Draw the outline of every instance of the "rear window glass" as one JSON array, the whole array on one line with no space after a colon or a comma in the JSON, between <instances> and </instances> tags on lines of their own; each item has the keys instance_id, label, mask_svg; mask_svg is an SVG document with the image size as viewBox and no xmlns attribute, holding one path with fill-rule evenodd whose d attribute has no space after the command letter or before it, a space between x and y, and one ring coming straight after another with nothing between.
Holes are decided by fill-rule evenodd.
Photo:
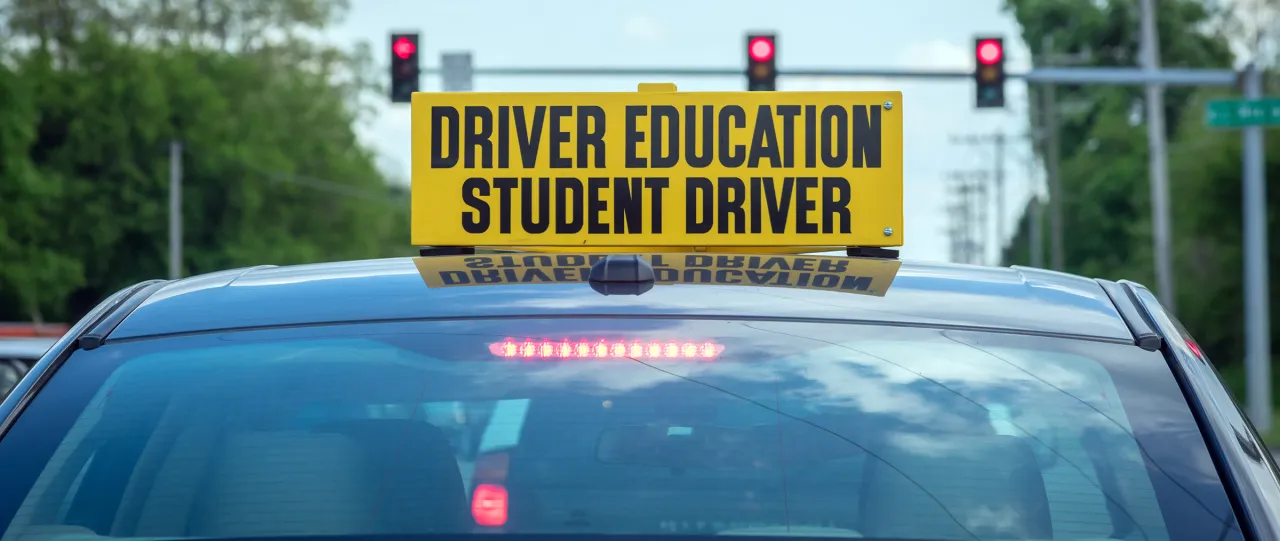
<instances>
[{"instance_id":1,"label":"rear window glass","mask_svg":"<svg viewBox=\"0 0 1280 541\"><path fill-rule=\"evenodd\" d=\"M445 321L276 330L127 341L75 353L0 442L0 521L7 524L1 541L99 536L126 538L480 533L780 535L918 539L1239 539L1226 496L1178 387L1160 355L1122 344L950 330L764 321L704 321L647 319Z\"/></svg>"}]
</instances>

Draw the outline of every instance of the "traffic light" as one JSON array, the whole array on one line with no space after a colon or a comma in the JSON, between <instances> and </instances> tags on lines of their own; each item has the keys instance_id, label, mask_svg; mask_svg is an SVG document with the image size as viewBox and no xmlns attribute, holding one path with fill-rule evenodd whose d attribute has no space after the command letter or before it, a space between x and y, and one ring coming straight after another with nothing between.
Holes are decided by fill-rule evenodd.
<instances>
[{"instance_id":1,"label":"traffic light","mask_svg":"<svg viewBox=\"0 0 1280 541\"><path fill-rule=\"evenodd\" d=\"M976 108L1003 108L1005 104L1004 90L1006 77L1004 68L1003 39L996 37L980 37L975 40L974 54L975 58Z\"/></svg>"},{"instance_id":2,"label":"traffic light","mask_svg":"<svg viewBox=\"0 0 1280 541\"><path fill-rule=\"evenodd\" d=\"M418 48L419 36L416 32L405 34L392 34L390 42L391 52L391 77L390 98L392 103L409 103L413 93L419 91L419 53Z\"/></svg>"},{"instance_id":3,"label":"traffic light","mask_svg":"<svg viewBox=\"0 0 1280 541\"><path fill-rule=\"evenodd\" d=\"M774 91L776 78L775 60L776 56L776 36L772 34L753 34L747 36L747 75L749 91Z\"/></svg>"}]
</instances>

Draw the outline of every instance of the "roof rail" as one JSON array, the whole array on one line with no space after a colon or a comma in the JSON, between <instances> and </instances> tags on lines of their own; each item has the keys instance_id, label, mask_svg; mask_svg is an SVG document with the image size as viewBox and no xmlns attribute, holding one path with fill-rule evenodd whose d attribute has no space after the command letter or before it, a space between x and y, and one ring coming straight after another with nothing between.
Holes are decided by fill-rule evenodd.
<instances>
[{"instance_id":1,"label":"roof rail","mask_svg":"<svg viewBox=\"0 0 1280 541\"><path fill-rule=\"evenodd\" d=\"M1102 279L1096 279L1104 291L1114 304L1121 318L1128 327L1133 335L1136 345L1147 351L1157 351L1163 346L1163 339L1149 320L1139 309L1137 300L1128 287L1113 281Z\"/></svg>"},{"instance_id":2,"label":"roof rail","mask_svg":"<svg viewBox=\"0 0 1280 541\"><path fill-rule=\"evenodd\" d=\"M419 248L419 257L432 257L466 255L475 255L477 248L473 246L425 246ZM899 250L879 247L846 247L847 256L852 257L899 260Z\"/></svg>"},{"instance_id":3,"label":"roof rail","mask_svg":"<svg viewBox=\"0 0 1280 541\"><path fill-rule=\"evenodd\" d=\"M140 283L110 311L105 314L79 337L76 344L81 350L92 350L102 346L109 334L113 331L141 304L157 291L173 281L156 279Z\"/></svg>"}]
</instances>

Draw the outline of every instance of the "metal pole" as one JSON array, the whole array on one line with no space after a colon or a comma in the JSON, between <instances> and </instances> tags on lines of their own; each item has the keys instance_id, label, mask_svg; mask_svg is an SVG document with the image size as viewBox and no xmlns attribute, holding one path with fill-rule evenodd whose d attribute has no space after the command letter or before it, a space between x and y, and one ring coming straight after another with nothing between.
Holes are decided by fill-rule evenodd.
<instances>
[{"instance_id":1,"label":"metal pole","mask_svg":"<svg viewBox=\"0 0 1280 541\"><path fill-rule=\"evenodd\" d=\"M1038 194L1031 199L1030 231L1029 235L1031 266L1037 268L1044 268L1044 263L1042 222L1043 220L1043 206Z\"/></svg>"},{"instance_id":2,"label":"metal pole","mask_svg":"<svg viewBox=\"0 0 1280 541\"><path fill-rule=\"evenodd\" d=\"M1243 128L1243 189L1245 322L1247 391L1246 398L1250 418L1260 433L1269 431L1272 425L1270 357L1271 341L1269 322L1269 287L1266 191L1263 127L1256 125ZM1252 62L1244 72L1244 98L1250 100L1262 99L1262 74Z\"/></svg>"},{"instance_id":3,"label":"metal pole","mask_svg":"<svg viewBox=\"0 0 1280 541\"><path fill-rule=\"evenodd\" d=\"M1152 207L1156 286L1161 302L1170 313L1176 313L1176 295L1172 264L1170 200L1168 181L1165 124L1162 86L1148 82L1145 88L1146 98L1146 121L1148 136L1149 156L1150 194ZM1143 69L1151 73L1159 71L1159 48L1153 0L1141 0L1141 43Z\"/></svg>"},{"instance_id":4,"label":"metal pole","mask_svg":"<svg viewBox=\"0 0 1280 541\"><path fill-rule=\"evenodd\" d=\"M1037 268L1044 268L1043 237L1043 204L1040 193L1040 185L1037 170L1038 164L1034 155L1026 161L1027 170L1026 177L1029 190L1029 238L1030 266ZM1038 134L1033 133L1033 146L1040 146L1037 142Z\"/></svg>"},{"instance_id":5,"label":"metal pole","mask_svg":"<svg viewBox=\"0 0 1280 541\"><path fill-rule=\"evenodd\" d=\"M1048 178L1050 206L1050 260L1051 270L1064 271L1064 250L1062 204L1063 197L1059 173L1060 147L1055 86L1052 82L1044 85L1042 95L1044 102L1041 106L1046 134L1046 166ZM1048 62L1052 62L1055 54L1052 36L1045 36L1043 43L1042 54Z\"/></svg>"},{"instance_id":6,"label":"metal pole","mask_svg":"<svg viewBox=\"0 0 1280 541\"><path fill-rule=\"evenodd\" d=\"M1005 140L1003 132L997 131L994 137L995 145L995 161L993 174L996 203L996 228L997 264L1003 257L1005 234L1005 202L1004 179L1004 152Z\"/></svg>"},{"instance_id":7,"label":"metal pole","mask_svg":"<svg viewBox=\"0 0 1280 541\"><path fill-rule=\"evenodd\" d=\"M170 146L169 232L169 275L170 279L180 279L182 272L182 212L182 187L181 183L182 169L182 145L181 141L173 140Z\"/></svg>"},{"instance_id":8,"label":"metal pole","mask_svg":"<svg viewBox=\"0 0 1280 541\"><path fill-rule=\"evenodd\" d=\"M986 234L981 214L981 205L985 200L980 191L981 187L976 177L966 174L966 180L969 196L970 221L969 264L981 264L985 254L984 238Z\"/></svg>"}]
</instances>

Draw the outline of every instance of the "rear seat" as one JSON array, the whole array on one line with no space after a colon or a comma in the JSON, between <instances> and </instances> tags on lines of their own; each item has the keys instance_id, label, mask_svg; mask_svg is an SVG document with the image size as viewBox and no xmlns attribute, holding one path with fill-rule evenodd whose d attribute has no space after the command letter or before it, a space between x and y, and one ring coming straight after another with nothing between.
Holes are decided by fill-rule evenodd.
<instances>
[{"instance_id":1,"label":"rear seat","mask_svg":"<svg viewBox=\"0 0 1280 541\"><path fill-rule=\"evenodd\" d=\"M436 427L421 421L365 420L330 424L313 430L232 433L217 443L207 441L204 453L192 448L168 457L149 491L138 496L146 503L137 532L145 535L204 537L255 537L293 535L343 535L461 533L468 530L470 517L467 498L451 446Z\"/></svg>"},{"instance_id":2,"label":"rear seat","mask_svg":"<svg viewBox=\"0 0 1280 541\"><path fill-rule=\"evenodd\" d=\"M368 532L375 527L374 499L370 498L368 473L358 466L363 462L363 452L355 441L338 434L316 434L304 432L234 434L228 437L207 488L198 494L186 534L197 537L257 537L291 535L347 535Z\"/></svg>"},{"instance_id":3,"label":"rear seat","mask_svg":"<svg viewBox=\"0 0 1280 541\"><path fill-rule=\"evenodd\" d=\"M860 532L867 537L886 537L948 539L977 537L983 539L1053 539L1053 531L1048 502L1040 469L1030 446L1020 438L1009 436L945 436L937 434L895 434L875 450L880 460L868 456L865 467Z\"/></svg>"}]
</instances>

